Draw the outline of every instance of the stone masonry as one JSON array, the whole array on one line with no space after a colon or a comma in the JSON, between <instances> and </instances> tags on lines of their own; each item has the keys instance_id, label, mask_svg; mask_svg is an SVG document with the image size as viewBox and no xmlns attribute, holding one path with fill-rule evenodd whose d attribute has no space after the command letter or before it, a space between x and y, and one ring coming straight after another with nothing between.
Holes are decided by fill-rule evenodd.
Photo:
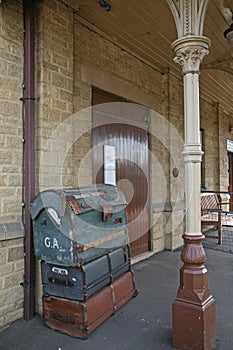
<instances>
[{"instance_id":1,"label":"stone masonry","mask_svg":"<svg viewBox=\"0 0 233 350\"><path fill-rule=\"evenodd\" d=\"M1 146L0 159L0 261L0 328L23 316L23 288L21 284L23 282L24 266L24 253L23 240L24 230L21 222L22 218L22 142L22 102L19 100L22 95L23 63L23 26L22 1L9 1L0 4L0 142Z\"/></svg>"}]
</instances>

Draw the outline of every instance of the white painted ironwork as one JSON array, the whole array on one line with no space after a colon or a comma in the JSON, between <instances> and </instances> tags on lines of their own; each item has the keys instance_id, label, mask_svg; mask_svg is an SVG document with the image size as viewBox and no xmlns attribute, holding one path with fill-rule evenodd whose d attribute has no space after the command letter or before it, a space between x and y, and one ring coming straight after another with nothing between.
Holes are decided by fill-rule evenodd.
<instances>
[{"instance_id":1,"label":"white painted ironwork","mask_svg":"<svg viewBox=\"0 0 233 350\"><path fill-rule=\"evenodd\" d=\"M203 31L204 20L208 4L208 0L167 0L172 12L173 16L175 20L177 30L178 38L181 38L185 36L191 36L193 35L198 36L202 35Z\"/></svg>"}]
</instances>

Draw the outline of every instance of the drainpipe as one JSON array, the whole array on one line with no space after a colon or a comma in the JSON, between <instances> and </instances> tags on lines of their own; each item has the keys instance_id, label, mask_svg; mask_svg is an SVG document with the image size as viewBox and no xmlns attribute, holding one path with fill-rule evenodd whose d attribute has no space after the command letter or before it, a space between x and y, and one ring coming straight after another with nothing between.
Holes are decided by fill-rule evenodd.
<instances>
[{"instance_id":1,"label":"drainpipe","mask_svg":"<svg viewBox=\"0 0 233 350\"><path fill-rule=\"evenodd\" d=\"M33 236L32 223L30 215L30 204L35 195L35 46L34 23L34 11L35 5L34 1L28 0L23 0L23 6L25 26L25 58L25 73L24 71L25 79L25 90L23 99L25 108L25 238L24 242L25 250L24 263L25 261L24 274L24 319L29 320L34 317L35 311L35 261L33 247Z\"/></svg>"}]
</instances>

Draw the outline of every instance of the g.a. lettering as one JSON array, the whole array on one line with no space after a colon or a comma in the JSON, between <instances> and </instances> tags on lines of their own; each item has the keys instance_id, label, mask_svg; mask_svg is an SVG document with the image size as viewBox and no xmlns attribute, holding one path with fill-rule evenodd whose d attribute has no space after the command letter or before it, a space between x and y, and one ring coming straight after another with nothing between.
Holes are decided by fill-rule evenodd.
<instances>
[{"instance_id":1,"label":"g.a. lettering","mask_svg":"<svg viewBox=\"0 0 233 350\"><path fill-rule=\"evenodd\" d=\"M46 248L49 248L61 250L61 246L60 248L58 240L54 237L55 238L45 237L44 240L44 244Z\"/></svg>"}]
</instances>

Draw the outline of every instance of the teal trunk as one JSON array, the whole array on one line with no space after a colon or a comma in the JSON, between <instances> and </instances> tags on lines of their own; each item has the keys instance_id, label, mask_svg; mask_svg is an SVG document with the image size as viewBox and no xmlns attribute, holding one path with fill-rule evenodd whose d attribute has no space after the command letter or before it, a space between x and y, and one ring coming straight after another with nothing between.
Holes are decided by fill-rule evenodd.
<instances>
[{"instance_id":1,"label":"teal trunk","mask_svg":"<svg viewBox=\"0 0 233 350\"><path fill-rule=\"evenodd\" d=\"M88 262L123 246L128 243L128 235L126 213L125 211L126 203L123 193L115 186L103 185L95 185L82 188L78 188L59 190L49 190L41 192L33 201L30 208L31 216L33 221L34 243L34 249L36 258L51 263L67 266L77 266Z\"/></svg>"}]
</instances>

